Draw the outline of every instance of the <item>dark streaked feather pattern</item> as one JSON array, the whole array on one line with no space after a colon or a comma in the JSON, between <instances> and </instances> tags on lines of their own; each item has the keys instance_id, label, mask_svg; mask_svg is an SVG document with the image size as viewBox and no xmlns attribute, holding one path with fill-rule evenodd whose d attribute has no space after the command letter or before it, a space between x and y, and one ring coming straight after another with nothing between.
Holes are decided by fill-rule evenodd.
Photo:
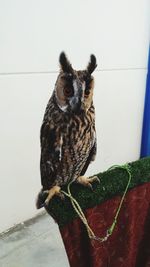
<instances>
[{"instance_id":1,"label":"dark streaked feather pattern","mask_svg":"<svg viewBox=\"0 0 150 267\"><path fill-rule=\"evenodd\" d=\"M40 163L41 177L41 182L44 190L48 190L55 185L60 186L67 183L72 180L75 180L86 171L90 163L94 158L96 154L96 145L95 122L95 111L92 100L94 83L91 74L96 67L96 59L93 54L88 65L87 70L79 71L74 71L64 52L62 52L59 59L62 69L57 79L54 91L47 105L41 128L41 159ZM64 94L64 88L69 90L71 84L75 95L71 95L67 97ZM88 86L88 95L84 96L84 91ZM84 101L81 108L81 97ZM70 72L72 76L67 77ZM73 105L77 107L73 109Z\"/></svg>"}]
</instances>

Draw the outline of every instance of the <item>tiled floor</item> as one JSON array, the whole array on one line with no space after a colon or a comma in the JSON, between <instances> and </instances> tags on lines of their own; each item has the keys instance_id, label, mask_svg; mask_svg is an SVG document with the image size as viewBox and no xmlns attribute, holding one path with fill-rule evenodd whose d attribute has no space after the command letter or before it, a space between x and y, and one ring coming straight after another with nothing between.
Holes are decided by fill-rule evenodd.
<instances>
[{"instance_id":1,"label":"tiled floor","mask_svg":"<svg viewBox=\"0 0 150 267\"><path fill-rule=\"evenodd\" d=\"M24 224L18 226L16 229L1 236L0 237L0 267L69 267L68 261L61 237L56 223L53 221L49 215L44 214Z\"/></svg>"}]
</instances>

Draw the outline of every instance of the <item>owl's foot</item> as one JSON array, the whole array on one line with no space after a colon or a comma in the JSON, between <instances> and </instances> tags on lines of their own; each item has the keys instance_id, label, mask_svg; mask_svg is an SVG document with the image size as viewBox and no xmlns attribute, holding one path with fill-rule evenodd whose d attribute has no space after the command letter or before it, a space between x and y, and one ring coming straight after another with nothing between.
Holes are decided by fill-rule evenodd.
<instances>
[{"instance_id":1,"label":"owl's foot","mask_svg":"<svg viewBox=\"0 0 150 267\"><path fill-rule=\"evenodd\" d=\"M60 192L61 188L60 187L56 185L57 186L54 186L49 190L44 191L44 193L48 193L48 195L45 201L45 203L47 206L54 195L58 195L59 197L64 198L64 195Z\"/></svg>"},{"instance_id":2,"label":"owl's foot","mask_svg":"<svg viewBox=\"0 0 150 267\"><path fill-rule=\"evenodd\" d=\"M85 186L91 188L89 189L93 190L91 182L92 184L95 180L96 181L100 183L100 181L98 177L96 176L90 177L80 176L77 178L77 182Z\"/></svg>"},{"instance_id":3,"label":"owl's foot","mask_svg":"<svg viewBox=\"0 0 150 267\"><path fill-rule=\"evenodd\" d=\"M42 191L44 190L43 189L40 191L37 197L36 204L36 208L39 209L43 207L45 206L43 205L48 205L48 204L54 195L57 195L61 197L61 199L64 199L64 197L63 193L60 192L61 188L58 186L54 186L49 190Z\"/></svg>"}]
</instances>

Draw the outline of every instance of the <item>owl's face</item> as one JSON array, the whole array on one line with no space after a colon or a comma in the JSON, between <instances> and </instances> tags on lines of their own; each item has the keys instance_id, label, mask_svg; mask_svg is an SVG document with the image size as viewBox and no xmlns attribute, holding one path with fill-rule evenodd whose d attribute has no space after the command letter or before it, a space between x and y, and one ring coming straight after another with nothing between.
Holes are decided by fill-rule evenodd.
<instances>
[{"instance_id":1,"label":"owl's face","mask_svg":"<svg viewBox=\"0 0 150 267\"><path fill-rule=\"evenodd\" d=\"M86 70L81 71L77 71L73 69L65 54L62 52L59 59L61 68L60 74L58 76L55 87L55 91L56 101L58 106L63 112L67 112L79 114L82 112L87 112L90 107L92 104L93 99L94 79L92 75L91 76L92 73L95 69L97 65L96 63L96 59L94 55L91 55L90 61L86 69Z\"/></svg>"}]
</instances>

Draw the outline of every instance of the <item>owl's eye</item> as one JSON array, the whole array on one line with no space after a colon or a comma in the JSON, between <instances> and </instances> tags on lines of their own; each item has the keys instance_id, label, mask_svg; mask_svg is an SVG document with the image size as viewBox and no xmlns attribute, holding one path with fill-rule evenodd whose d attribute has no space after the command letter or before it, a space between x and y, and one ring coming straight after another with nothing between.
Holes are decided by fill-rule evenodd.
<instances>
[{"instance_id":1,"label":"owl's eye","mask_svg":"<svg viewBox=\"0 0 150 267\"><path fill-rule=\"evenodd\" d=\"M90 93L90 90L89 89L85 89L85 93L84 91L85 97L88 97Z\"/></svg>"},{"instance_id":2,"label":"owl's eye","mask_svg":"<svg viewBox=\"0 0 150 267\"><path fill-rule=\"evenodd\" d=\"M63 92L64 90L64 94L66 97L70 97L73 96L73 89L70 87L64 87L64 88Z\"/></svg>"}]
</instances>

